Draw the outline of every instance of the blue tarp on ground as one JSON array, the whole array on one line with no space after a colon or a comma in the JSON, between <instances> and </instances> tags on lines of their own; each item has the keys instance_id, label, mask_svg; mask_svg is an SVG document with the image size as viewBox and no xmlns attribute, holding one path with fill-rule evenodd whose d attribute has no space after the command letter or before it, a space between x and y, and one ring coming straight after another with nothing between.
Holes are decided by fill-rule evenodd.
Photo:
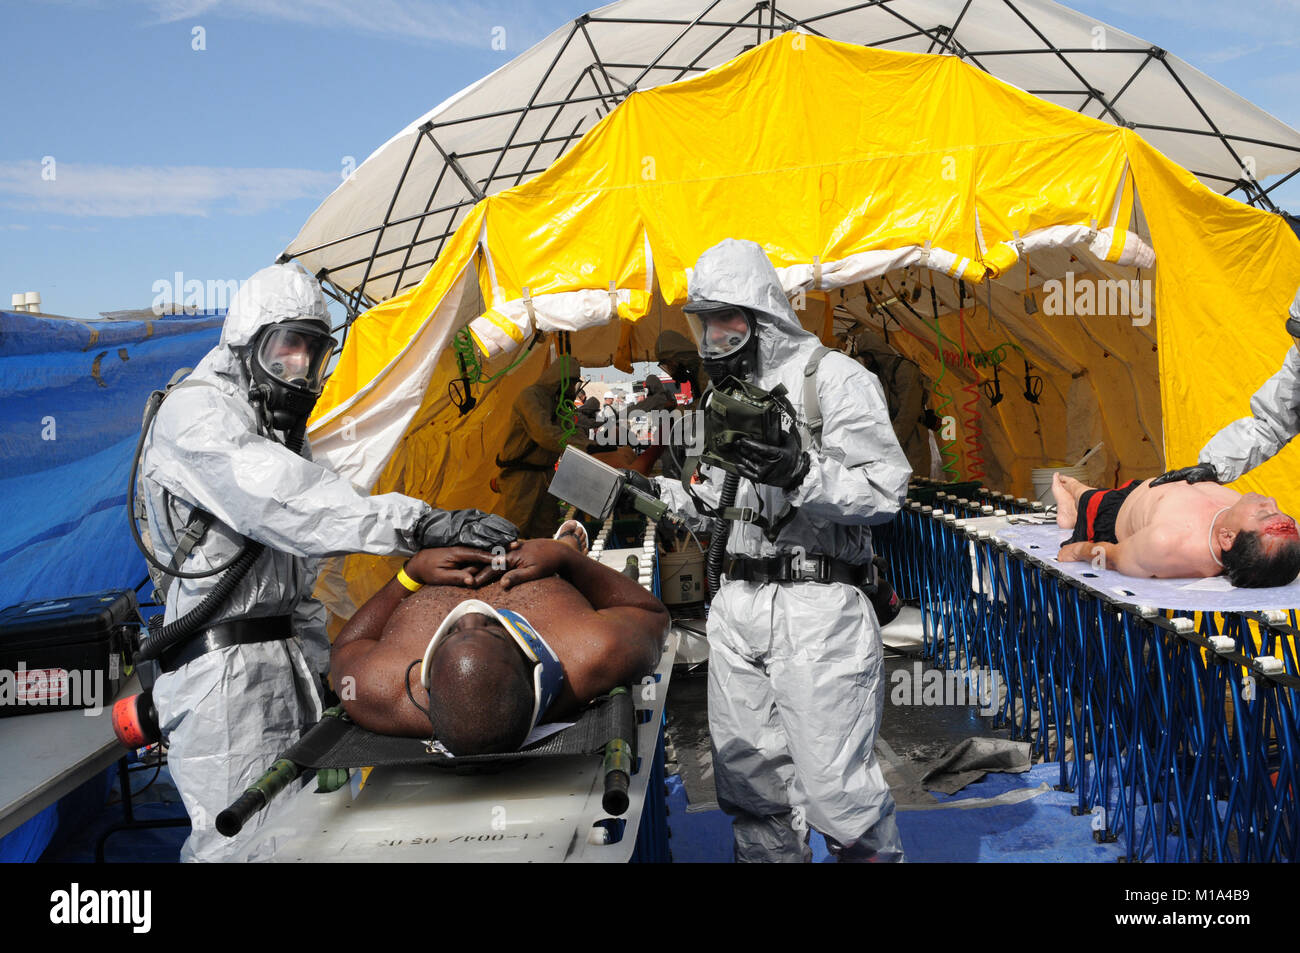
<instances>
[{"instance_id":1,"label":"blue tarp on ground","mask_svg":"<svg viewBox=\"0 0 1300 953\"><path fill-rule=\"evenodd\" d=\"M193 366L218 340L225 312L170 316L148 321L79 321L0 311L0 500L5 516L0 522L0 608L32 599L52 598L113 588L134 588L146 577L145 564L130 538L125 505L128 470L148 393L165 385L176 369ZM24 859L40 853L53 831L52 817L39 815L0 841L0 860Z\"/></svg>"}]
</instances>

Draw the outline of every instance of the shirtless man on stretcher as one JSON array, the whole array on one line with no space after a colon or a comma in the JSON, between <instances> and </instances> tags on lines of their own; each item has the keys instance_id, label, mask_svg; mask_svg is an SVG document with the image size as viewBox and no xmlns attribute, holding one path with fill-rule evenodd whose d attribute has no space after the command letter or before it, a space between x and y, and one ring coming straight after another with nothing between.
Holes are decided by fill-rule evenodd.
<instances>
[{"instance_id":1,"label":"shirtless man on stretcher","mask_svg":"<svg viewBox=\"0 0 1300 953\"><path fill-rule=\"evenodd\" d=\"M1135 577L1180 578L1226 575L1233 586L1258 588L1288 585L1300 572L1300 537L1295 520L1279 511L1275 499L1252 493L1243 494L1213 483L1171 482L1153 489L1148 481L1132 481L1116 490L1098 490L1057 472L1051 485L1057 506L1057 525L1076 532L1056 557L1061 562L1094 560L1100 550L1105 567Z\"/></svg>"},{"instance_id":2,"label":"shirtless man on stretcher","mask_svg":"<svg viewBox=\"0 0 1300 953\"><path fill-rule=\"evenodd\" d=\"M535 724L560 719L619 685L637 681L657 666L670 620L664 606L638 582L583 555L581 537L569 533L558 540L536 539L515 543L494 568L492 553L465 547L423 550L411 558L404 569L363 605L342 630L332 648L331 678L351 719L377 733L427 738L431 734L456 756L518 750Z\"/></svg>"}]
</instances>

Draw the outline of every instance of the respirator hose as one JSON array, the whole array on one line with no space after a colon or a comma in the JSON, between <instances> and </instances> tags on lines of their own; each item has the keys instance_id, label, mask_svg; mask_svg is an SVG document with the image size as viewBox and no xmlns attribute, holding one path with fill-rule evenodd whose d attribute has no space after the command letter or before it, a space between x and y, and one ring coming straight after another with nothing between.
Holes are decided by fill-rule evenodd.
<instances>
[{"instance_id":1,"label":"respirator hose","mask_svg":"<svg viewBox=\"0 0 1300 953\"><path fill-rule=\"evenodd\" d=\"M730 520L715 518L710 543L707 551L706 568L706 576L710 598L719 590L723 559L730 530ZM738 474L728 473L723 484L719 508L724 509L731 507L734 503L738 490L740 478Z\"/></svg>"},{"instance_id":2,"label":"respirator hose","mask_svg":"<svg viewBox=\"0 0 1300 953\"><path fill-rule=\"evenodd\" d=\"M265 549L265 545L248 539L242 553L197 605L183 616L153 631L143 642L134 659L135 664L157 658L164 652L181 644L205 625L228 598ZM285 446L296 454L300 454L305 438L305 420L286 437Z\"/></svg>"}]
</instances>

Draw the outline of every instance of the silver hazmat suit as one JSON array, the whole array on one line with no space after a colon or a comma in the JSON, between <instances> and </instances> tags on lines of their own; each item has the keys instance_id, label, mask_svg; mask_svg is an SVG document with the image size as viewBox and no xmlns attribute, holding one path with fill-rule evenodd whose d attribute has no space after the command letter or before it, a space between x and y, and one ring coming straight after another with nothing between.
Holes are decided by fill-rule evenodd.
<instances>
[{"instance_id":1,"label":"silver hazmat suit","mask_svg":"<svg viewBox=\"0 0 1300 953\"><path fill-rule=\"evenodd\" d=\"M227 840L215 831L214 820L322 713L316 678L328 669L329 648L324 609L311 595L318 557L357 552L384 554L414 552L413 528L431 506L400 494L368 495L339 475L312 461L306 444L301 457L259 430L259 417L249 400L248 352L259 328L289 319L330 320L318 284L297 266L274 266L260 271L241 287L230 307L218 344L163 402L143 450L141 473L149 531L158 556L168 561L194 504L209 510L217 519L180 569L196 572L226 563L241 546L241 534L267 546L208 625L235 619L292 616L294 638L214 650L158 678L153 693L173 777L195 828L182 850L182 860L221 860L235 852L245 836ZM169 623L193 608L222 576L171 581L165 620ZM260 825L265 811L246 824L246 833Z\"/></svg>"},{"instance_id":2,"label":"silver hazmat suit","mask_svg":"<svg viewBox=\"0 0 1300 953\"><path fill-rule=\"evenodd\" d=\"M1221 483L1232 482L1279 452L1300 430L1300 352L1293 346L1287 353L1279 370L1255 392L1250 401L1251 416L1236 420L1219 431L1201 450L1198 456L1199 462L1213 464Z\"/></svg>"},{"instance_id":3,"label":"silver hazmat suit","mask_svg":"<svg viewBox=\"0 0 1300 953\"><path fill-rule=\"evenodd\" d=\"M877 619L865 593L852 585L810 583L762 584L724 579L709 614L709 713L718 801L733 816L736 856L741 861L807 860L806 827L815 829L847 848L844 859L901 860L902 849L894 816L894 803L873 750L884 702L883 648ZM870 524L888 521L899 509L911 470L893 431L883 393L876 378L849 357L835 351L821 360L816 387L824 422L821 451L808 448L812 462L806 477L793 491L741 481L736 506L762 504L764 515L773 516L788 502L799 509L772 543L754 524L732 523L726 551L735 556L759 557L800 550L863 565L873 558ZM799 325L773 268L758 244L728 239L703 254L689 279L689 297L736 304L754 310L758 321L758 369L751 382L768 391L783 382L796 411L803 417L803 372L819 341ZM724 473L702 466L697 495L710 507L717 504ZM681 483L659 478L661 496L685 516L696 512Z\"/></svg>"}]
</instances>

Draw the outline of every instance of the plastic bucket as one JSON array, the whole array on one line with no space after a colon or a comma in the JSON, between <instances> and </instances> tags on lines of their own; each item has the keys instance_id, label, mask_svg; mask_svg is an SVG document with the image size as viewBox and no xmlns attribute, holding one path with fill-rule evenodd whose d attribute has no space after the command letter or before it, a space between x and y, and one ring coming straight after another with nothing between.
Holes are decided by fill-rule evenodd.
<instances>
[{"instance_id":1,"label":"plastic bucket","mask_svg":"<svg viewBox=\"0 0 1300 953\"><path fill-rule=\"evenodd\" d=\"M666 606L677 606L703 603L705 596L704 592L705 572L705 554L697 548L693 547L687 550L659 554L659 560L661 600Z\"/></svg>"}]
</instances>

